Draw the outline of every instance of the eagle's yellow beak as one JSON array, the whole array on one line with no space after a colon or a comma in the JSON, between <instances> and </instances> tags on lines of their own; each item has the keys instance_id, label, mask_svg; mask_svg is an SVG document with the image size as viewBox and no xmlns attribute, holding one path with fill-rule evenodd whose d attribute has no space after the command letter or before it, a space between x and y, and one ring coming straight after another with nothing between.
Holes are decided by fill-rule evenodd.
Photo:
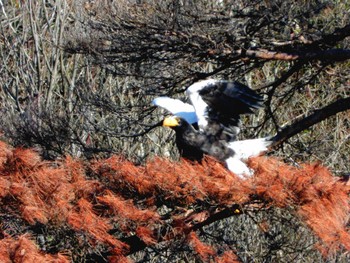
<instances>
[{"instance_id":1,"label":"eagle's yellow beak","mask_svg":"<svg viewBox=\"0 0 350 263\"><path fill-rule=\"evenodd\" d=\"M163 126L170 127L175 127L180 125L179 120L179 118L175 116L170 116L166 117L163 121Z\"/></svg>"}]
</instances>

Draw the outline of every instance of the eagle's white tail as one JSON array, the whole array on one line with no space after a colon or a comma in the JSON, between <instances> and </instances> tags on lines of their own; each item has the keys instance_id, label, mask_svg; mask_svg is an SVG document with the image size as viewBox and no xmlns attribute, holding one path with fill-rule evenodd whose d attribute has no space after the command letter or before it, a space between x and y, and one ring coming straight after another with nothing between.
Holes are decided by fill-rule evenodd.
<instances>
[{"instance_id":1,"label":"eagle's white tail","mask_svg":"<svg viewBox=\"0 0 350 263\"><path fill-rule=\"evenodd\" d=\"M233 156L225 160L228 170L229 170L241 178L249 177L253 175L253 170L249 168L248 167L246 164L237 157L235 156Z\"/></svg>"},{"instance_id":2,"label":"eagle's white tail","mask_svg":"<svg viewBox=\"0 0 350 263\"><path fill-rule=\"evenodd\" d=\"M230 143L229 146L236 153L231 157L226 160L226 164L228 169L234 173L244 179L244 176L248 176L248 177L253 175L253 170L248 168L244 161L251 157L256 156L267 150L270 145L274 142L268 137L266 138L253 139L249 140L235 141Z\"/></svg>"},{"instance_id":3,"label":"eagle's white tail","mask_svg":"<svg viewBox=\"0 0 350 263\"><path fill-rule=\"evenodd\" d=\"M272 143L272 142L269 137L265 137L267 138L252 139L248 140L244 140L231 142L229 143L229 147L234 151L237 158L245 160L249 158L249 157L256 156L263 152L267 150L268 148Z\"/></svg>"}]
</instances>

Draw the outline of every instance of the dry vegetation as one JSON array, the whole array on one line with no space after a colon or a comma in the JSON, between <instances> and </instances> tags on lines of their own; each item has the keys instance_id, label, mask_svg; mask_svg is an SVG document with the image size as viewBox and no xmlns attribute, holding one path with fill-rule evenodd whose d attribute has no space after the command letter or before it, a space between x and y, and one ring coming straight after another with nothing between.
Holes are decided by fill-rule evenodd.
<instances>
[{"instance_id":1,"label":"dry vegetation","mask_svg":"<svg viewBox=\"0 0 350 263\"><path fill-rule=\"evenodd\" d=\"M230 262L234 259L245 258L247 251L223 242L214 242L203 243L196 232L217 221L230 217L239 217L245 214L255 219L253 225L265 236L273 239L273 217L269 218L272 209L285 209L308 226L319 240L312 245L314 250L318 249L325 258L332 258L336 252L350 249L350 234L346 228L349 218L349 187L346 181L337 180L326 168L316 164L296 168L285 164L272 158L260 157L250 160L250 167L256 170L256 177L243 181L229 172L220 164L209 158L202 164L195 164L184 161L172 162L166 159L156 159L143 166L137 166L117 156L88 163L75 160L70 157L54 162L42 161L37 153L32 150L18 148L14 149L1 142L1 209L2 227L1 256L5 262L27 260L36 258L56 262L64 262L72 259L79 262L103 255L111 262L129 261L125 256L147 248L155 254L158 249L167 249L173 252L185 249L188 257L197 257L203 261ZM44 250L40 253L30 238L40 240L38 233L44 229L49 232L38 245ZM289 254L283 256L284 260L298 257L299 250L290 248ZM23 220L25 231L18 225L14 218ZM43 251L57 253L53 256L46 255ZM265 214L262 219L255 215L263 212ZM206 235L202 231L198 231L205 239ZM273 260L280 260L277 254ZM169 209L161 209L165 204Z\"/></svg>"},{"instance_id":2,"label":"dry vegetation","mask_svg":"<svg viewBox=\"0 0 350 263\"><path fill-rule=\"evenodd\" d=\"M350 119L348 102L350 94L349 38L350 34L350 4L346 0L278 1L186 1L172 0L120 1L14 0L0 2L0 131L2 139L0 153L0 212L1 228L0 261L9 262L57 262L135 261L150 262L210 261L223 262L349 262L349 191ZM257 170L257 176L246 181L240 181L209 157L201 166L178 159L171 131L153 127L163 118L164 112L149 105L154 96L167 95L183 98L184 87L206 77L237 79L257 90L266 97L265 109L244 119L242 138L280 134L287 130L298 131L294 137L289 137L269 154L275 157L252 159L249 164ZM302 121L318 113L325 115L309 125Z\"/></svg>"}]
</instances>

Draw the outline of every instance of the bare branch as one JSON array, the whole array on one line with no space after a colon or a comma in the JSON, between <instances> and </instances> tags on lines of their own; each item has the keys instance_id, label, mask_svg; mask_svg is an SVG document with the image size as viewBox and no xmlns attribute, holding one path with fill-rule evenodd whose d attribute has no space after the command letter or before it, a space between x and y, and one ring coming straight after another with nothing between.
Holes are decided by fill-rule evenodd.
<instances>
[{"instance_id":1,"label":"bare branch","mask_svg":"<svg viewBox=\"0 0 350 263\"><path fill-rule=\"evenodd\" d=\"M350 109L350 97L340 99L320 109L314 111L314 113L306 117L305 117L298 121L281 129L273 138L274 143L273 146L277 146L284 142L291 137L312 126L340 112L345 111Z\"/></svg>"},{"instance_id":2,"label":"bare branch","mask_svg":"<svg viewBox=\"0 0 350 263\"><path fill-rule=\"evenodd\" d=\"M238 215L242 213L240 206L236 204L225 208L218 212L214 212L210 213L209 211L205 211L206 216L199 222L192 222L188 223L187 227L188 232L198 230L205 226L207 226L213 223L235 215ZM130 236L126 238L122 239L122 241L130 246L128 253L130 255L142 250L149 246L135 235L134 236ZM159 242L167 241L168 240L166 235L169 229L165 228L159 231L163 234L158 241ZM188 217L189 219L192 215L181 219L184 223ZM205 214L202 210L201 214Z\"/></svg>"},{"instance_id":3,"label":"bare branch","mask_svg":"<svg viewBox=\"0 0 350 263\"><path fill-rule=\"evenodd\" d=\"M340 61L344 61L350 58L350 50L346 49L335 49L315 51L294 52L280 52L265 50L267 49L249 50L240 49L232 52L236 59L241 58L250 58L250 59L254 58L268 60L282 60L287 61L304 60L308 61L313 60L325 60Z\"/></svg>"},{"instance_id":4,"label":"bare branch","mask_svg":"<svg viewBox=\"0 0 350 263\"><path fill-rule=\"evenodd\" d=\"M342 61L350 59L350 50L346 49L335 49L316 51L311 51L292 53L275 52L261 49L259 50L247 50L245 51L241 50L235 51L238 53L248 58L257 58L269 60L285 60L289 61L296 60L323 60Z\"/></svg>"},{"instance_id":5,"label":"bare branch","mask_svg":"<svg viewBox=\"0 0 350 263\"><path fill-rule=\"evenodd\" d=\"M325 45L333 45L338 42L350 36L350 23L342 28L340 28L336 29L333 33L328 34L324 36L319 40L315 41L311 44L312 46Z\"/></svg>"}]
</instances>

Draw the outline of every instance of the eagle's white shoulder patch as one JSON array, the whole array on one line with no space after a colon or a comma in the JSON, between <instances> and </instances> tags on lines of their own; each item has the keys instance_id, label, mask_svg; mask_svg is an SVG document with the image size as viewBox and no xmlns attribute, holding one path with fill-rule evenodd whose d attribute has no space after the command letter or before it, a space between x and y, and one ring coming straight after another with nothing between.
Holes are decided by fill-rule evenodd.
<instances>
[{"instance_id":1,"label":"eagle's white shoulder patch","mask_svg":"<svg viewBox=\"0 0 350 263\"><path fill-rule=\"evenodd\" d=\"M193 84L185 91L186 95L190 98L191 102L195 109L195 112L197 116L198 120L198 125L201 130L204 130L208 123L207 117L207 110L208 106L201 97L199 93L200 90L209 85L214 85L219 81L212 79L207 79L209 80L204 80L197 82Z\"/></svg>"}]
</instances>

